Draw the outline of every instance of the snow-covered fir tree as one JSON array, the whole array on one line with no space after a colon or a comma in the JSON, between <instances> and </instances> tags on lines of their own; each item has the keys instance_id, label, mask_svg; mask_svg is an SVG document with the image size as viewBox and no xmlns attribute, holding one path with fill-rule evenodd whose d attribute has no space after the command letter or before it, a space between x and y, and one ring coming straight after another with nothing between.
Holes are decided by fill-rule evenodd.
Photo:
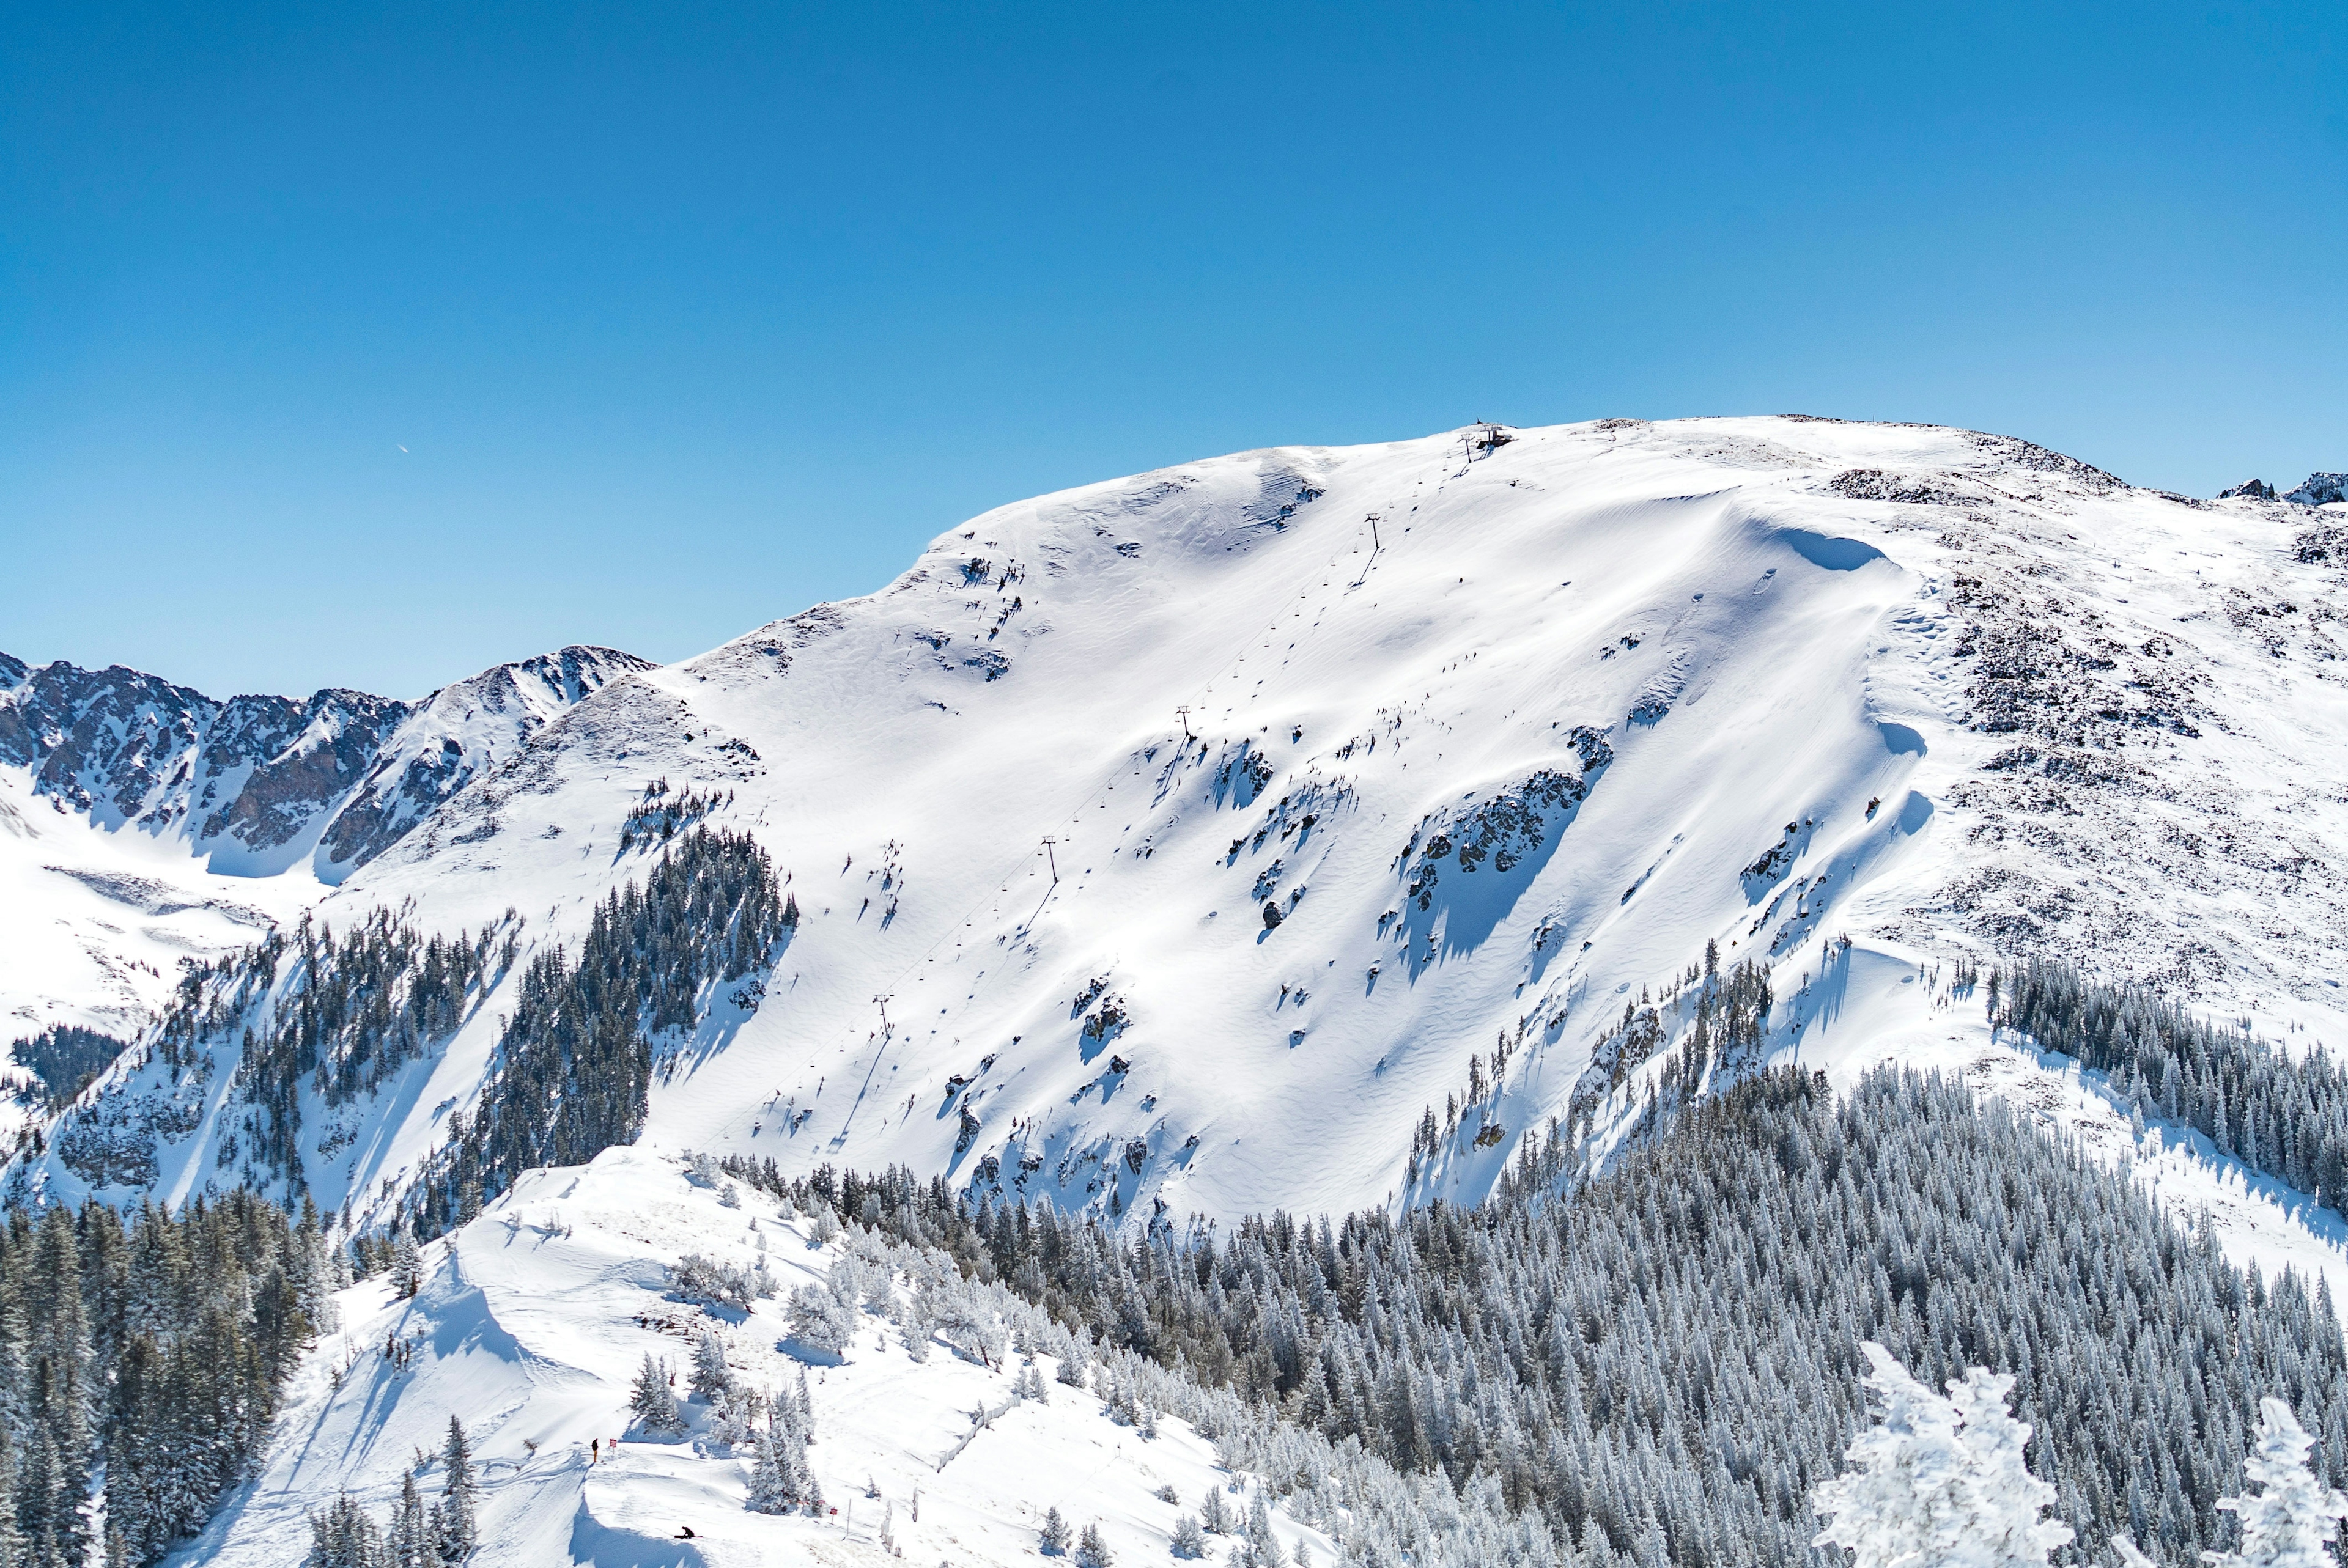
<instances>
[{"instance_id":1,"label":"snow-covered fir tree","mask_svg":"<svg viewBox=\"0 0 2348 1568\"><path fill-rule=\"evenodd\" d=\"M422 1278L422 1261L420 1249L412 1230L403 1225L395 1235L389 1280L394 1295L398 1297L413 1297L420 1289Z\"/></svg>"},{"instance_id":2,"label":"snow-covered fir tree","mask_svg":"<svg viewBox=\"0 0 2348 1568\"><path fill-rule=\"evenodd\" d=\"M666 1368L647 1352L633 1383L629 1406L637 1423L647 1431L662 1437L681 1437L688 1428L676 1402Z\"/></svg>"},{"instance_id":3,"label":"snow-covered fir tree","mask_svg":"<svg viewBox=\"0 0 2348 1568\"><path fill-rule=\"evenodd\" d=\"M403 1470L401 1495L386 1534L388 1559L393 1568L443 1568L437 1533L417 1483L415 1470Z\"/></svg>"},{"instance_id":4,"label":"snow-covered fir tree","mask_svg":"<svg viewBox=\"0 0 2348 1568\"><path fill-rule=\"evenodd\" d=\"M735 1380L727 1363L724 1343L713 1327L705 1325L696 1338L689 1388L705 1401L714 1404L720 1402L733 1389Z\"/></svg>"},{"instance_id":5,"label":"snow-covered fir tree","mask_svg":"<svg viewBox=\"0 0 2348 1568\"><path fill-rule=\"evenodd\" d=\"M324 1512L313 1514L310 1521L312 1535L311 1548L303 1561L303 1568L386 1568L388 1559L381 1529L361 1506L345 1495L337 1499Z\"/></svg>"},{"instance_id":6,"label":"snow-covered fir tree","mask_svg":"<svg viewBox=\"0 0 2348 1568\"><path fill-rule=\"evenodd\" d=\"M452 1568L467 1560L477 1544L476 1508L478 1489L468 1437L458 1418L451 1414L441 1456L445 1480L442 1498L436 1506L433 1518L434 1536L441 1559Z\"/></svg>"},{"instance_id":7,"label":"snow-covered fir tree","mask_svg":"<svg viewBox=\"0 0 2348 1568\"><path fill-rule=\"evenodd\" d=\"M1853 1439L1846 1453L1855 1469L1819 1485L1811 1496L1815 1511L1830 1521L1815 1543L1847 1548L1853 1568L1907 1568L1926 1563L1961 1568L2042 1568L2051 1552L2075 1536L2069 1525L2040 1517L2057 1499L2056 1490L2030 1473L2024 1460L2030 1428L2013 1419L2005 1402L2015 1379L1973 1367L1950 1384L1946 1399L1931 1393L1879 1343L1860 1345L1872 1368L1864 1380L1876 1403L1874 1424Z\"/></svg>"},{"instance_id":8,"label":"snow-covered fir tree","mask_svg":"<svg viewBox=\"0 0 2348 1568\"><path fill-rule=\"evenodd\" d=\"M1068 1552L1073 1539L1070 1528L1057 1507L1049 1507L1039 1529L1039 1549L1047 1556L1064 1555Z\"/></svg>"},{"instance_id":9,"label":"snow-covered fir tree","mask_svg":"<svg viewBox=\"0 0 2348 1568\"><path fill-rule=\"evenodd\" d=\"M2238 1551L2205 1554L2214 1568L2335 1568L2337 1559L2330 1545L2339 1537L2341 1519L2348 1516L2348 1496L2319 1481L2307 1461L2315 1440L2305 1432L2287 1401L2270 1397L2260 1400L2261 1419L2256 1447L2243 1459L2244 1480L2260 1490L2252 1494L2220 1498L2216 1507L2238 1515L2242 1541Z\"/></svg>"},{"instance_id":10,"label":"snow-covered fir tree","mask_svg":"<svg viewBox=\"0 0 2348 1568\"><path fill-rule=\"evenodd\" d=\"M755 1446L746 1505L752 1512L775 1515L789 1512L798 1503L776 1434L771 1430L759 1433L754 1440Z\"/></svg>"},{"instance_id":11,"label":"snow-covered fir tree","mask_svg":"<svg viewBox=\"0 0 2348 1568\"><path fill-rule=\"evenodd\" d=\"M813 1283L800 1286L791 1296L788 1319L791 1335L809 1348L829 1355L839 1355L848 1348L856 1328L857 1314L852 1305L842 1300L828 1283Z\"/></svg>"}]
</instances>

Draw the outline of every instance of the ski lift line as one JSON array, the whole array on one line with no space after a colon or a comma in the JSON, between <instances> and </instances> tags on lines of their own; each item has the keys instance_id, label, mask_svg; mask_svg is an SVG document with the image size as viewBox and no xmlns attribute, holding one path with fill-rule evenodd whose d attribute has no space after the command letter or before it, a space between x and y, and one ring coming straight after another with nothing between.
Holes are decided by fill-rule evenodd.
<instances>
[{"instance_id":1,"label":"ski lift line","mask_svg":"<svg viewBox=\"0 0 2348 1568\"><path fill-rule=\"evenodd\" d=\"M929 948L910 961L889 981L891 991L933 960L939 950L953 939L953 932L968 926L982 906L1008 893L1015 874L1007 872L988 894L982 895L963 911L960 922L950 921ZM1104 798L1113 786L1106 782L1080 800L1068 815L1052 826L1064 830L1080 825L1086 811L1107 804ZM1182 708L1202 707L1215 682L1235 673L1247 656L1241 652L1223 667L1210 675ZM1045 845L1054 878L1045 892L1045 898L1018 927L1024 933L1032 932L1032 921L1039 915L1057 884L1056 858L1051 856L1051 844L1068 841L1046 835ZM833 1148L842 1147L866 1092L861 1089L832 1142ZM868 1071L867 1086L894 1036L884 1032ZM1265 628L1266 635L1274 633L1286 611L1285 601ZM1186 741L1194 738L1189 735L1186 714L1184 727ZM1032 858L1032 852L1021 857L1024 864ZM1377 535L1373 522L1374 539Z\"/></svg>"}]
</instances>

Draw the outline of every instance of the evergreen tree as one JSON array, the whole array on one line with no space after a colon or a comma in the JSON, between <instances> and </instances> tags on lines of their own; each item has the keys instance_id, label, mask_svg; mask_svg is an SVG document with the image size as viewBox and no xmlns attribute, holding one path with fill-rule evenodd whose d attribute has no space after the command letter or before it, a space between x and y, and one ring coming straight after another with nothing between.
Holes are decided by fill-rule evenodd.
<instances>
[{"instance_id":1,"label":"evergreen tree","mask_svg":"<svg viewBox=\"0 0 2348 1568\"><path fill-rule=\"evenodd\" d=\"M780 1440L772 1428L757 1435L746 1506L752 1512L778 1515L788 1512L797 1501L784 1461Z\"/></svg>"},{"instance_id":2,"label":"evergreen tree","mask_svg":"<svg viewBox=\"0 0 2348 1568\"><path fill-rule=\"evenodd\" d=\"M672 1438L681 1436L688 1429L670 1388L666 1369L646 1352L633 1386L629 1407L639 1423L647 1432Z\"/></svg>"},{"instance_id":3,"label":"evergreen tree","mask_svg":"<svg viewBox=\"0 0 2348 1568\"><path fill-rule=\"evenodd\" d=\"M1039 1532L1039 1546L1044 1554L1049 1556L1065 1555L1070 1547L1072 1538L1070 1529L1056 1505L1048 1510Z\"/></svg>"},{"instance_id":4,"label":"evergreen tree","mask_svg":"<svg viewBox=\"0 0 2348 1568\"><path fill-rule=\"evenodd\" d=\"M345 1494L323 1513L311 1514L312 1544L302 1568L387 1568L388 1560L381 1530L364 1509Z\"/></svg>"},{"instance_id":5,"label":"evergreen tree","mask_svg":"<svg viewBox=\"0 0 2348 1568\"><path fill-rule=\"evenodd\" d=\"M1096 1523L1087 1523L1076 1544L1075 1558L1077 1568L1113 1568L1114 1559Z\"/></svg>"},{"instance_id":6,"label":"evergreen tree","mask_svg":"<svg viewBox=\"0 0 2348 1568\"><path fill-rule=\"evenodd\" d=\"M435 1529L417 1487L414 1470L403 1471L401 1497L387 1533L387 1549L392 1568L443 1568Z\"/></svg>"},{"instance_id":7,"label":"evergreen tree","mask_svg":"<svg viewBox=\"0 0 2348 1568\"><path fill-rule=\"evenodd\" d=\"M727 1365L723 1343L714 1329L705 1326L696 1341L690 1386L693 1391L712 1404L719 1402L734 1387L734 1378Z\"/></svg>"},{"instance_id":8,"label":"evergreen tree","mask_svg":"<svg viewBox=\"0 0 2348 1568\"><path fill-rule=\"evenodd\" d=\"M818 1282L800 1286L792 1295L788 1320L792 1336L808 1348L828 1355L840 1355L851 1341L856 1326L855 1307L840 1299L827 1283Z\"/></svg>"},{"instance_id":9,"label":"evergreen tree","mask_svg":"<svg viewBox=\"0 0 2348 1568\"><path fill-rule=\"evenodd\" d=\"M1205 1534L1196 1518L1186 1514L1178 1518L1172 1536L1171 1550L1176 1556L1196 1559L1205 1557L1209 1548Z\"/></svg>"},{"instance_id":10,"label":"evergreen tree","mask_svg":"<svg viewBox=\"0 0 2348 1568\"><path fill-rule=\"evenodd\" d=\"M412 1231L403 1224L395 1237L390 1272L390 1283L395 1296L401 1298L413 1298L420 1290L423 1276L422 1255Z\"/></svg>"},{"instance_id":11,"label":"evergreen tree","mask_svg":"<svg viewBox=\"0 0 2348 1568\"><path fill-rule=\"evenodd\" d=\"M1259 1555L1272 1562L1277 1563L1278 1546L1271 1526L1269 1509L1262 1491L1260 1488L1251 1500L1246 1528L1246 1539L1251 1549Z\"/></svg>"},{"instance_id":12,"label":"evergreen tree","mask_svg":"<svg viewBox=\"0 0 2348 1568\"><path fill-rule=\"evenodd\" d=\"M476 1506L477 1484L466 1434L458 1419L451 1414L442 1458L445 1475L443 1496L434 1512L432 1534L441 1560L451 1567L465 1561L477 1544Z\"/></svg>"},{"instance_id":13,"label":"evergreen tree","mask_svg":"<svg viewBox=\"0 0 2348 1568\"><path fill-rule=\"evenodd\" d=\"M2321 1481L2311 1470L2307 1457L2314 1440L2302 1429L2287 1401L2269 1397L2260 1401L2261 1421L2256 1447L2242 1461L2246 1481L2262 1489L2259 1494L2219 1498L2216 1507L2239 1515L2243 1542L2239 1552L2204 1554L2217 1568L2335 1568L2337 1559L2329 1545L2340 1535L2340 1521L2348 1515L2348 1497Z\"/></svg>"},{"instance_id":14,"label":"evergreen tree","mask_svg":"<svg viewBox=\"0 0 2348 1568\"><path fill-rule=\"evenodd\" d=\"M2074 1538L2069 1526L2038 1518L2056 1499L2056 1490L2029 1473L2023 1458L2030 1429L2012 1419L2004 1403L2014 1380L1975 1367L1949 1386L1950 1399L1936 1398L1880 1345L1869 1341L1860 1346L1873 1366L1865 1381L1876 1400L1875 1424L1854 1438L1846 1453L1858 1469L1822 1483L1813 1493L1813 1507L1832 1521L1814 1543L1849 1548L1854 1568L1907 1568L1912 1564L1947 1564L1951 1568L2016 1568L2045 1564L2048 1553Z\"/></svg>"}]
</instances>

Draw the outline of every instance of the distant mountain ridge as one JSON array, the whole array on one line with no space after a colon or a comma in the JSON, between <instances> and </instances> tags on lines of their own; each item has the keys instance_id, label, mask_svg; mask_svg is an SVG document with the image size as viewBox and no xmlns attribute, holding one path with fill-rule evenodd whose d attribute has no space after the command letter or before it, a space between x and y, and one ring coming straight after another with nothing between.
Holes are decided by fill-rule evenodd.
<instances>
[{"instance_id":1,"label":"distant mountain ridge","mask_svg":"<svg viewBox=\"0 0 2348 1568\"><path fill-rule=\"evenodd\" d=\"M558 713L617 677L656 668L652 661L609 648L572 646L530 659L504 663L412 702L331 687L304 699L241 694L221 701L154 675L118 666L92 671L61 661L36 667L0 653L0 763L29 769L35 792L108 828L133 827L155 838L176 837L217 872L247 876L277 874L307 859L321 879L334 884L383 853L438 805L503 758Z\"/></svg>"}]
</instances>

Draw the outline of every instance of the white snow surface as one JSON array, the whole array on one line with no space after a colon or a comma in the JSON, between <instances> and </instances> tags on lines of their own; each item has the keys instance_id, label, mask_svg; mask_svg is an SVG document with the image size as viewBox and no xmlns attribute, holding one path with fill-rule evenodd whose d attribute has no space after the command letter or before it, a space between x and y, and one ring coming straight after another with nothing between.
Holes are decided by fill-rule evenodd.
<instances>
[{"instance_id":1,"label":"white snow surface","mask_svg":"<svg viewBox=\"0 0 2348 1568\"><path fill-rule=\"evenodd\" d=\"M782 1305L792 1289L822 1278L849 1241L817 1245L806 1219L784 1219L764 1194L746 1191L734 1209L672 1162L618 1148L586 1167L533 1173L480 1218L427 1248L427 1279L416 1298L397 1301L380 1277L341 1293L344 1327L304 1358L262 1470L174 1563L282 1568L307 1546L306 1516L345 1492L386 1521L407 1469L427 1455L418 1489L436 1501L446 1475L437 1460L451 1414L466 1424L482 1486L477 1561L510 1568L747 1568L760 1563L881 1564L884 1525L909 1562L972 1567L1035 1562L1045 1512L1056 1506L1075 1531L1096 1522L1120 1563L1165 1561L1175 1522L1217 1486L1242 1519L1258 1482L1224 1468L1214 1446L1180 1419L1161 1417L1154 1438L1112 1419L1100 1397L1056 1382L1056 1359L1035 1356L1049 1397L1044 1404L1014 1396L1021 1356L986 1368L935 1343L918 1363L887 1317L869 1312L842 1358L802 1352L789 1337ZM815 1415L808 1459L830 1510L823 1518L766 1516L745 1509L750 1460L708 1440L710 1407L685 1396L695 1339L705 1327L721 1334L736 1377L759 1390L789 1395L804 1372ZM746 1266L764 1260L781 1292L747 1313L686 1304L668 1291L668 1266L688 1252ZM674 1364L689 1434L666 1440L630 1428L630 1383L645 1354ZM1273 1532L1287 1554L1303 1540L1317 1563L1334 1557L1328 1538L1273 1508ZM590 1445L618 1440L617 1449L593 1463Z\"/></svg>"},{"instance_id":2,"label":"white snow surface","mask_svg":"<svg viewBox=\"0 0 2348 1568\"><path fill-rule=\"evenodd\" d=\"M753 832L776 857L805 917L751 1011L724 1003L654 1093L643 1146L771 1156L785 1171L891 1164L1125 1212L1319 1212L1402 1201L1411 1127L1464 1089L1469 1055L1513 1042L1496 1141L1443 1173L1444 1191L1471 1200L1572 1089L1596 1038L1645 987L1666 988L1715 940L1725 961L1766 958L1785 998L1842 937L1862 968L2044 951L2168 986L2292 1046L2340 1039L2347 734L2336 568L2293 554L2316 507L2146 492L2024 442L1940 427L1740 418L1461 432L1377 446L1249 452L1016 503L951 530L880 592L779 620L692 661L611 679L319 902L324 920L389 904L432 930L477 929L514 907L533 944L571 938L654 852L618 847L619 823L653 781L721 797L708 822ZM322 1203L377 1214L481 1084L505 996L353 1117L304 1109L308 1183ZM1939 1048L1920 986L1872 1014L1869 1056ZM215 1177L212 1116L161 1156L160 1194L183 1197ZM1499 852L1472 866L1435 856L1483 835ZM135 1063L92 1093L148 1092ZM78 1196L72 1173L49 1164L49 1191Z\"/></svg>"},{"instance_id":3,"label":"white snow surface","mask_svg":"<svg viewBox=\"0 0 2348 1568\"><path fill-rule=\"evenodd\" d=\"M0 947L9 957L0 968L0 1040L17 1040L59 1024L92 1028L129 1040L141 1030L180 979L181 958L216 958L256 939L324 893L324 886L304 873L257 879L216 875L173 845L139 834L114 832L31 794L23 771L0 766ZM20 1117L22 1107L5 1100L0 1113Z\"/></svg>"}]
</instances>

